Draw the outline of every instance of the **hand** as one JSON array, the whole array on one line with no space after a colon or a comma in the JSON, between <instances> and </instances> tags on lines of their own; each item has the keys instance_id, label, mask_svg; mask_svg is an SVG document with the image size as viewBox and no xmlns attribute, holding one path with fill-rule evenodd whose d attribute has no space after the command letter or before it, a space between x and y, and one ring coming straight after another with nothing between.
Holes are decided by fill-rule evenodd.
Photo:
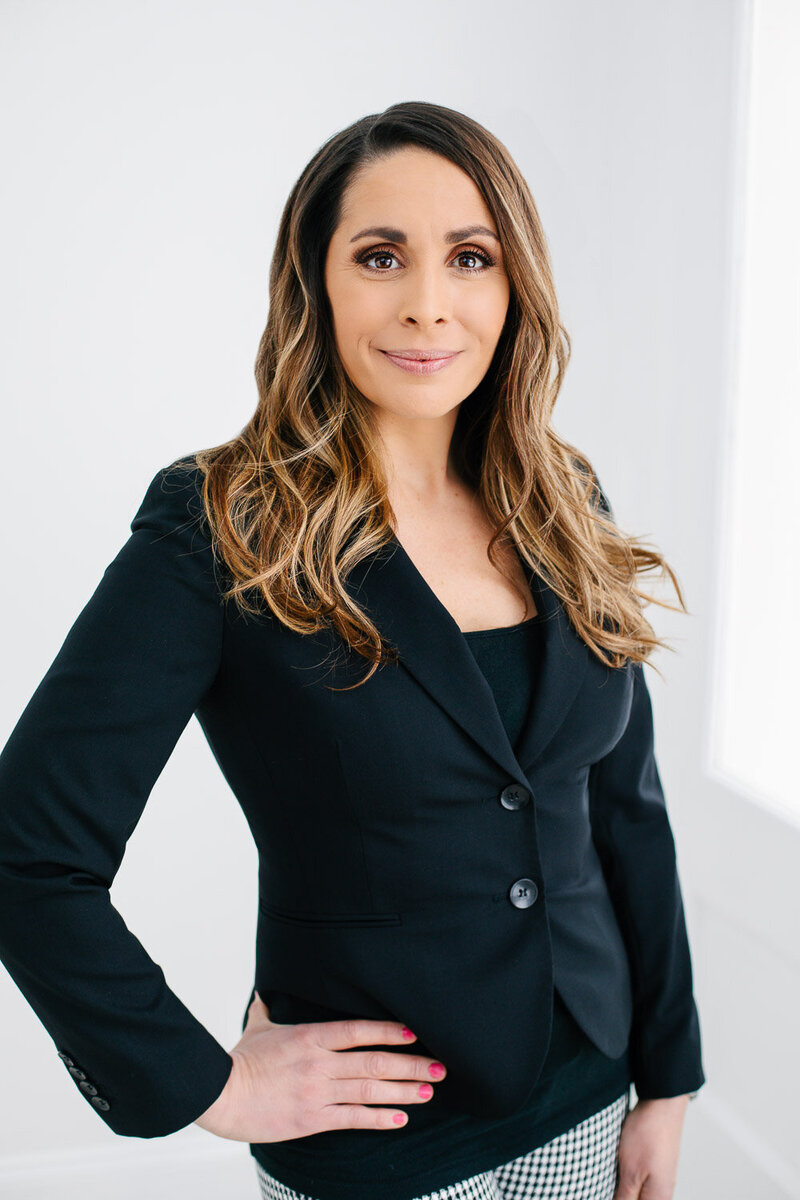
<instances>
[{"instance_id":1,"label":"hand","mask_svg":"<svg viewBox=\"0 0 800 1200\"><path fill-rule=\"evenodd\" d=\"M256 992L240 1042L230 1051L234 1061L227 1084L218 1098L194 1123L218 1136L253 1143L289 1140L318 1132L342 1128L395 1129L407 1122L407 1114L393 1107L373 1107L425 1102L434 1092L420 1095L420 1084L444 1078L445 1071L435 1077L429 1071L433 1058L375 1050L343 1052L350 1046L410 1043L402 1034L403 1024L391 1021L356 1019L288 1025L271 1022L267 1007ZM399 1111L403 1122L394 1121Z\"/></svg>"},{"instance_id":2,"label":"hand","mask_svg":"<svg viewBox=\"0 0 800 1200\"><path fill-rule=\"evenodd\" d=\"M622 1124L619 1145L619 1181L612 1200L671 1200L674 1191L684 1116L689 1103L688 1094L676 1097L639 1100L634 1108L630 1110Z\"/></svg>"}]
</instances>

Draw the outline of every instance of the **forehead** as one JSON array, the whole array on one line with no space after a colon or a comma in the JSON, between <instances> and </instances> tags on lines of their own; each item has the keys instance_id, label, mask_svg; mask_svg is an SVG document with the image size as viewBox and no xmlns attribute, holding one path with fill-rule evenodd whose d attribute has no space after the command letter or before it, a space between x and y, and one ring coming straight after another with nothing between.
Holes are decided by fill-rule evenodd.
<instances>
[{"instance_id":1,"label":"forehead","mask_svg":"<svg viewBox=\"0 0 800 1200\"><path fill-rule=\"evenodd\" d=\"M410 233L422 227L440 233L456 224L482 223L496 230L490 211L476 184L460 167L440 155L414 146L398 150L389 155L359 167L344 191L338 232L350 238L364 224L396 225Z\"/></svg>"}]
</instances>

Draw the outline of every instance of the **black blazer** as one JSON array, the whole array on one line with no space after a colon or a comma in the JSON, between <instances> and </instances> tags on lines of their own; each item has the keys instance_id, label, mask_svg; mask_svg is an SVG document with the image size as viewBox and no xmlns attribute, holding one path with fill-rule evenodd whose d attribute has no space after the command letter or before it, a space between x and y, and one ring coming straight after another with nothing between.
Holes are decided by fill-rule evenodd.
<instances>
[{"instance_id":1,"label":"black blazer","mask_svg":"<svg viewBox=\"0 0 800 1200\"><path fill-rule=\"evenodd\" d=\"M401 658L352 691L369 666L331 631L296 635L267 612L250 618L220 600L223 566L213 553L199 493L200 471L172 464L156 473L131 523L132 534L109 565L0 753L0 958L49 1033L82 1094L115 1133L145 1137L166 1135L194 1121L223 1091L232 1057L171 991L162 973L110 902L109 889L154 783L193 713L249 823L260 857L255 986L281 1024L355 1016L406 1022L419 1038L405 1050L441 1058L449 1074L436 1088L445 1102L478 1116L503 1117L522 1105L536 1082L549 1046L554 985L586 1033L603 1052L617 1058L630 1040L635 1084L640 1099L697 1091L705 1079L674 842L656 763L650 698L641 664L607 669L585 646L542 576L527 572L537 606L545 616L535 702L516 749L510 743L489 686L455 622L395 539L352 569L346 587L398 649Z\"/></svg>"}]
</instances>

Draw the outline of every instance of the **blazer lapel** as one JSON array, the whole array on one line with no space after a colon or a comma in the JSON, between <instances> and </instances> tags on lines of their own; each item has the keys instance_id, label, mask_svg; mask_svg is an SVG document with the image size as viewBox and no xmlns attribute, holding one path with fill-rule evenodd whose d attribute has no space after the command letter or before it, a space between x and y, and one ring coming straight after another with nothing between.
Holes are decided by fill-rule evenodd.
<instances>
[{"instance_id":1,"label":"blazer lapel","mask_svg":"<svg viewBox=\"0 0 800 1200\"><path fill-rule=\"evenodd\" d=\"M538 611L543 614L542 658L534 663L534 699L516 748L510 743L491 689L453 617L438 598L393 534L389 542L352 568L345 584L358 604L365 609L382 633L397 649L401 663L438 704L517 782L526 783L525 769L533 765L564 720L584 679L588 649L572 628L560 601L544 580L523 562Z\"/></svg>"}]
</instances>

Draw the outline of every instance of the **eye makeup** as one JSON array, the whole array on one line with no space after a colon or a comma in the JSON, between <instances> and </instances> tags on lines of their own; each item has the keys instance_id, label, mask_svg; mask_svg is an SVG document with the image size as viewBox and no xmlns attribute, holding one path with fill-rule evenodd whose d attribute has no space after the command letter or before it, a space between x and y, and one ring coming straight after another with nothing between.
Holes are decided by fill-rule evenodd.
<instances>
[{"instance_id":1,"label":"eye makeup","mask_svg":"<svg viewBox=\"0 0 800 1200\"><path fill-rule=\"evenodd\" d=\"M370 259L378 257L398 258L395 248L389 245L372 246L353 255L353 261L365 267L365 269L376 274L385 274L394 273L390 270L367 266ZM460 249L454 257L458 259L466 256L478 258L484 265L480 269L472 268L456 268L460 273L477 275L496 265L496 259L486 251L476 246L469 246Z\"/></svg>"}]
</instances>

